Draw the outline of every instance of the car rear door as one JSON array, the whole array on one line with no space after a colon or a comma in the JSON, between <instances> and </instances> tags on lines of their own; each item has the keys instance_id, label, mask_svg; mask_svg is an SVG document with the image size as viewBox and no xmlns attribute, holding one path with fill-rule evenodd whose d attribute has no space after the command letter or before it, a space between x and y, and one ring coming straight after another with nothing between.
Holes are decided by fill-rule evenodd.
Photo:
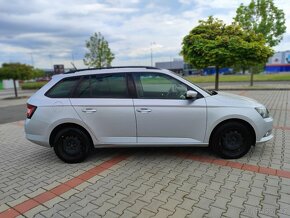
<instances>
[{"instance_id":1,"label":"car rear door","mask_svg":"<svg viewBox=\"0 0 290 218\"><path fill-rule=\"evenodd\" d=\"M206 130L206 104L205 99L201 96L194 100L185 98L186 91L192 89L169 75L158 73L134 73L133 76L136 87L138 98L133 99L136 116L137 126L137 142L140 144L166 144L170 145L179 144L202 144L203 142Z\"/></svg>"},{"instance_id":2,"label":"car rear door","mask_svg":"<svg viewBox=\"0 0 290 218\"><path fill-rule=\"evenodd\" d=\"M127 144L136 143L136 122L132 99L129 95L127 84L127 77L125 73L115 73L111 74L102 74L86 76L83 77L77 87L71 99L71 103L83 121L95 135L100 144Z\"/></svg>"}]
</instances>

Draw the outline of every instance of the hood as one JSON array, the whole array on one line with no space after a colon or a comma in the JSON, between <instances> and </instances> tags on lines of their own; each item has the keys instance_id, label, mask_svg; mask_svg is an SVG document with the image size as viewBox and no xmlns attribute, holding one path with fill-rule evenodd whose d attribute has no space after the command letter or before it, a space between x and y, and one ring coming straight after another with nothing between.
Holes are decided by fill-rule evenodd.
<instances>
[{"instance_id":1,"label":"hood","mask_svg":"<svg viewBox=\"0 0 290 218\"><path fill-rule=\"evenodd\" d=\"M247 97L242 96L224 92L218 92L218 94L211 96L206 98L207 100L208 105L217 106L224 106L243 107L259 107L263 106L263 107L265 106L255 100Z\"/></svg>"}]
</instances>

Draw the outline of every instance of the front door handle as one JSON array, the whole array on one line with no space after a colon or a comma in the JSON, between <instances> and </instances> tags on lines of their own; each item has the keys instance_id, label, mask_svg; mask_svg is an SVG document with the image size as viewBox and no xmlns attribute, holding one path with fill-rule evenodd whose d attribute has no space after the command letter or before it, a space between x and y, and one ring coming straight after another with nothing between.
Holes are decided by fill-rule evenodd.
<instances>
[{"instance_id":1,"label":"front door handle","mask_svg":"<svg viewBox=\"0 0 290 218\"><path fill-rule=\"evenodd\" d=\"M152 111L151 109L145 108L139 108L141 109L137 109L136 111L142 113L148 113Z\"/></svg>"},{"instance_id":2,"label":"front door handle","mask_svg":"<svg viewBox=\"0 0 290 218\"><path fill-rule=\"evenodd\" d=\"M82 112L87 113L93 113L97 111L96 109L88 108L84 109L83 108Z\"/></svg>"}]
</instances>

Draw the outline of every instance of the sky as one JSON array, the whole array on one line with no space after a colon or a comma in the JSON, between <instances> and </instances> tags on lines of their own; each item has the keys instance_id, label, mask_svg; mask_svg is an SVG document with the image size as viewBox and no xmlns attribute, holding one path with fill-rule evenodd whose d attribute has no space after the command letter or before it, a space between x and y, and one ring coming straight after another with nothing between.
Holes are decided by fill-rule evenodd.
<instances>
[{"instance_id":1,"label":"sky","mask_svg":"<svg viewBox=\"0 0 290 218\"><path fill-rule=\"evenodd\" d=\"M32 65L37 68L51 68L55 64L64 64L66 68L72 67L72 61L78 69L84 67L83 58L86 52L85 41L96 32L101 32L109 43L110 47L115 56L112 66L137 65L151 65L151 50L153 62L170 61L176 58L181 58L179 54L183 37L198 24L198 20L205 19L211 15L223 20L227 23L231 23L237 8L241 3L248 4L250 0L0 0L0 64L7 62L18 62ZM277 51L290 50L290 0L273 0L277 7L284 10L286 18L287 31L282 42L273 49Z\"/></svg>"}]
</instances>

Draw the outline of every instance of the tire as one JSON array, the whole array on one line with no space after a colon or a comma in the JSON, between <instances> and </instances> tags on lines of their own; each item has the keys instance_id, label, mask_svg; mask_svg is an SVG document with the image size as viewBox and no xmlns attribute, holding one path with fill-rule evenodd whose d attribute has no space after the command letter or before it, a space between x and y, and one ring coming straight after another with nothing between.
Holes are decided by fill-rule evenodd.
<instances>
[{"instance_id":1,"label":"tire","mask_svg":"<svg viewBox=\"0 0 290 218\"><path fill-rule=\"evenodd\" d=\"M223 158L228 159L236 159L241 157L248 153L251 147L253 140L253 136L250 130L243 124L239 122L237 122L231 121L233 122L228 122L218 127L218 129L214 131L213 135L211 138L210 142L210 146L214 152L215 152L220 156Z\"/></svg>"},{"instance_id":2,"label":"tire","mask_svg":"<svg viewBox=\"0 0 290 218\"><path fill-rule=\"evenodd\" d=\"M80 129L73 127L68 127L59 131L59 132L56 136L54 142L54 150L57 156L63 161L67 163L78 163L84 161L85 159L88 155L89 151L92 146L90 138L89 138L85 132Z\"/></svg>"}]
</instances>

